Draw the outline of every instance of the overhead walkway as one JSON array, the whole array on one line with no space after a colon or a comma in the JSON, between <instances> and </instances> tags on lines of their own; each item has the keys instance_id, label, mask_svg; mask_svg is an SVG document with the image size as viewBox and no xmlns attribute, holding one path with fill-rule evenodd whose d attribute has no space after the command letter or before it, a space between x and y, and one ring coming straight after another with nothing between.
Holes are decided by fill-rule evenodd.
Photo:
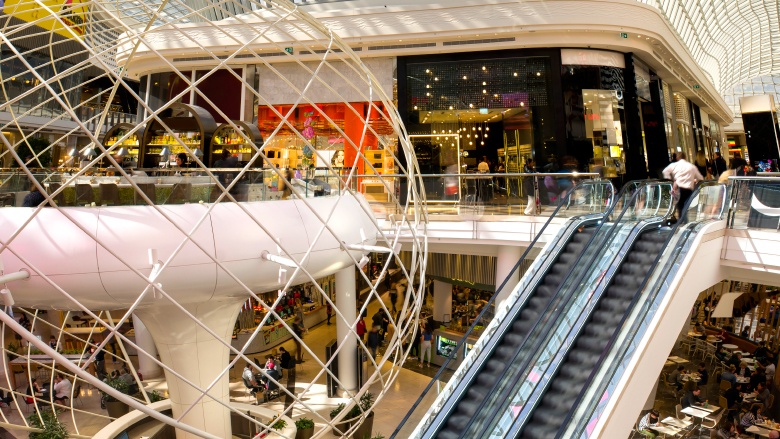
<instances>
[{"instance_id":1,"label":"overhead walkway","mask_svg":"<svg viewBox=\"0 0 780 439\"><path fill-rule=\"evenodd\" d=\"M547 245L513 293L506 307L497 310L497 316L410 436L416 438L542 438L589 437L596 427L614 388L623 376L637 344L658 308L658 303L672 293L668 286L677 284L685 273L678 270L682 261L701 243L701 229L723 222L724 209L729 200L725 186L707 182L695 192L679 221L671 221L674 209L670 182L644 181L627 184L602 216L571 217ZM632 395L641 409L648 393ZM604 437L622 437L616 430ZM627 434L636 416L630 416Z\"/></svg>"}]
</instances>

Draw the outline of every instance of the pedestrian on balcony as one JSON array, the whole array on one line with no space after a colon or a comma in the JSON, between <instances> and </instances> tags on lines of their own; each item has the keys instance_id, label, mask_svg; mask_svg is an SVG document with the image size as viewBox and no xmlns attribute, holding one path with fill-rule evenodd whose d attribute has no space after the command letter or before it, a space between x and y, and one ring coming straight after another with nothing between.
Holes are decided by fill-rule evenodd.
<instances>
[{"instance_id":1,"label":"pedestrian on balcony","mask_svg":"<svg viewBox=\"0 0 780 439\"><path fill-rule=\"evenodd\" d=\"M536 211L535 177L528 175L523 177L522 188L522 197L527 198L527 206L524 212L526 215L530 215ZM533 159L528 158L526 161L522 173L529 174L535 173Z\"/></svg>"},{"instance_id":2,"label":"pedestrian on balcony","mask_svg":"<svg viewBox=\"0 0 780 439\"><path fill-rule=\"evenodd\" d=\"M677 155L677 161L671 164L664 169L663 174L664 178L672 180L674 189L678 192L679 196L677 207L678 218L681 218L683 208L695 189L697 183L704 180L704 178L699 171L697 167L686 160L686 154L680 151Z\"/></svg>"}]
</instances>

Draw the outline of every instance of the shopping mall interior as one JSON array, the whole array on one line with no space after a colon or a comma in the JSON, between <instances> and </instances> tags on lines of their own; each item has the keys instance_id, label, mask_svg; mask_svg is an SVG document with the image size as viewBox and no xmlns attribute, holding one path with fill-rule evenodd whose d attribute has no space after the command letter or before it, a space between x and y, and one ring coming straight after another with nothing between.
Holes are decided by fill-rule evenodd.
<instances>
[{"instance_id":1,"label":"shopping mall interior","mask_svg":"<svg viewBox=\"0 0 780 439\"><path fill-rule=\"evenodd\" d=\"M70 0L66 1L8 0L0 4L0 85L0 342L0 436L4 439L268 439L351 438L355 439L780 438L780 376L775 373L780 354L780 128L776 102L780 93L780 4L766 0L719 2L699 0L457 0L435 3L412 0Z\"/></svg>"}]
</instances>

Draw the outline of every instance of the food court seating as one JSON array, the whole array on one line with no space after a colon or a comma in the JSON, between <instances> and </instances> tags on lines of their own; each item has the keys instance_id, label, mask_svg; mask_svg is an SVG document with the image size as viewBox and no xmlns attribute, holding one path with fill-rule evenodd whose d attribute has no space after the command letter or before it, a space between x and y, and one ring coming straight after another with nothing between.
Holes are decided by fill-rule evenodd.
<instances>
[{"instance_id":1,"label":"food court seating","mask_svg":"<svg viewBox=\"0 0 780 439\"><path fill-rule=\"evenodd\" d=\"M156 189L156 185L153 183L138 183L137 185L140 190L155 204L157 204ZM144 205L149 204L139 195L138 191L134 191L134 204L138 205L139 204Z\"/></svg>"},{"instance_id":2,"label":"food court seating","mask_svg":"<svg viewBox=\"0 0 780 439\"><path fill-rule=\"evenodd\" d=\"M0 207L11 207L15 206L16 194L14 193L2 193L4 194L0 194Z\"/></svg>"},{"instance_id":3,"label":"food court seating","mask_svg":"<svg viewBox=\"0 0 780 439\"><path fill-rule=\"evenodd\" d=\"M167 204L179 204L180 201L185 203L189 203L190 201L192 185L191 183L175 183L172 188L172 190L167 202Z\"/></svg>"},{"instance_id":4,"label":"food court seating","mask_svg":"<svg viewBox=\"0 0 780 439\"><path fill-rule=\"evenodd\" d=\"M101 204L110 204L116 206L121 204L119 196L118 188L117 184L113 183L99 183L99 192L98 194Z\"/></svg>"},{"instance_id":5,"label":"food court seating","mask_svg":"<svg viewBox=\"0 0 780 439\"><path fill-rule=\"evenodd\" d=\"M78 184L78 182L75 186L75 205L89 205L95 201L94 193L91 184Z\"/></svg>"},{"instance_id":6,"label":"food court seating","mask_svg":"<svg viewBox=\"0 0 780 439\"><path fill-rule=\"evenodd\" d=\"M54 201L56 202L58 206L62 206L66 205L64 194L63 190L54 197ZM61 187L61 183L49 183L48 187L48 191L49 195L50 195L57 191Z\"/></svg>"}]
</instances>

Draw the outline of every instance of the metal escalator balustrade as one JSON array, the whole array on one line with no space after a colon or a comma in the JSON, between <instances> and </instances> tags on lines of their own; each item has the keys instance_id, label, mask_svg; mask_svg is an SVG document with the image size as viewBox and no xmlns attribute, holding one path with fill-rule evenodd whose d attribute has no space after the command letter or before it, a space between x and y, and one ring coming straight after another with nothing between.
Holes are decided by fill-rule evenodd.
<instances>
[{"instance_id":1,"label":"metal escalator balustrade","mask_svg":"<svg viewBox=\"0 0 780 439\"><path fill-rule=\"evenodd\" d=\"M520 437L524 439L537 439L554 437L587 381L618 325L628 309L642 282L660 253L670 232L668 228L655 229L643 232L630 251L596 306L589 321L580 332L574 345L531 416Z\"/></svg>"},{"instance_id":2,"label":"metal escalator balustrade","mask_svg":"<svg viewBox=\"0 0 780 439\"><path fill-rule=\"evenodd\" d=\"M571 408L561 422L561 426L554 435L547 435L550 439L571 438L585 438L598 436L598 421L609 408L609 403L625 371L629 368L634 354L664 298L669 286L674 282L682 261L690 249L698 230L711 220L723 219L729 188L715 182L703 182L690 198L679 221L669 229L662 251L656 257L649 272L643 278L638 292L628 306L628 310L621 318L587 379L579 394L572 401Z\"/></svg>"},{"instance_id":3,"label":"metal escalator balustrade","mask_svg":"<svg viewBox=\"0 0 780 439\"><path fill-rule=\"evenodd\" d=\"M537 321L533 334L527 336L514 364L506 370L490 399L480 404L486 408L475 415L458 437L504 437L515 430L515 421L528 419L547 385L552 378L565 353L574 342L578 331L598 298L599 287L610 279L617 269L616 260L620 261L627 250L626 243L632 243L636 236L635 225L642 220L663 218L673 208L670 183L644 182L632 193L626 190L613 211L621 213L615 219L600 225L578 262L550 303L543 319Z\"/></svg>"},{"instance_id":4,"label":"metal escalator balustrade","mask_svg":"<svg viewBox=\"0 0 780 439\"><path fill-rule=\"evenodd\" d=\"M565 247L543 278L542 283L535 290L517 319L513 323L491 356L476 376L475 381L468 389L447 420L445 425L436 437L443 439L457 439L481 404L489 395L497 380L513 359L517 349L554 295L597 228L592 224L574 233Z\"/></svg>"},{"instance_id":5,"label":"metal escalator balustrade","mask_svg":"<svg viewBox=\"0 0 780 439\"><path fill-rule=\"evenodd\" d=\"M616 201L614 186L608 181L585 181L579 183L569 192L540 229L511 272L496 289L501 291L514 272L537 244L548 240L523 277L507 299L501 304L496 305L495 317L488 323L483 321L484 310L488 309L498 295L494 295L452 352L452 356L448 358L393 433L391 438L409 438L414 439L424 437L432 422L441 411L449 408L448 403L451 397L458 389L459 384L472 378L473 366L484 352L493 334L501 331L506 316L518 300L523 300L530 287L538 283L558 254L567 243L567 237L575 230L574 225L586 220L598 221ZM449 382L433 401L429 401L432 388L439 380L451 360L457 355L463 355L464 342L477 326L484 326L482 335L453 375ZM551 224L569 218L552 238L545 234ZM412 422L416 422L422 419L411 431ZM426 405L421 404L424 400L428 401Z\"/></svg>"},{"instance_id":6,"label":"metal escalator balustrade","mask_svg":"<svg viewBox=\"0 0 780 439\"><path fill-rule=\"evenodd\" d=\"M474 380L462 383L460 391L450 404L451 410L439 414L438 425L435 421L425 437L450 437L455 434L459 437L479 437L487 431L494 431L486 422L491 420L492 416L484 416L484 412L495 413L496 407L504 404L514 390L518 381L528 377L517 375L516 370L527 370L529 354L536 351L524 351L521 347L528 346L538 348L536 341L548 335L545 328L549 325L548 317L551 310L556 310L566 303L560 301L565 296L560 294L561 290L568 291L574 286L570 284L563 287L559 286L554 294L554 300L546 300L545 310L538 314L530 329L531 335L518 337L510 331L516 328L521 331L528 331L521 312L527 308L523 305L532 303L521 300L514 304L513 312L507 314L504 330L497 330L494 339L486 343L485 352L479 357L474 359L474 377L479 378L486 376L490 379L498 377L498 381L487 391L487 397L478 400L478 406L468 403L461 407L460 400L477 397L473 392L468 396L469 387L485 383ZM616 202L604 216L608 218L618 205L623 212L623 206L635 197L636 188L646 184L643 182L625 186ZM611 236L601 222L585 247L601 248L604 238ZM571 272L580 273L576 269L578 260L583 258L581 253L574 262L566 276L557 278L557 283L567 283L572 277ZM661 198L659 193L654 200L648 199L643 209L657 209ZM522 297L535 298L536 285L542 286L538 282L529 286L527 293ZM520 342L519 347L508 349L504 339L508 333L511 345ZM492 354L498 354L500 361L488 363ZM447 422L450 414L454 415L457 422ZM574 229L580 229L585 223L578 223ZM462 426L463 419L468 419L467 425ZM500 373L495 373L497 368L501 368ZM469 417L471 411L476 414ZM534 340L529 342L532 336Z\"/></svg>"}]
</instances>

